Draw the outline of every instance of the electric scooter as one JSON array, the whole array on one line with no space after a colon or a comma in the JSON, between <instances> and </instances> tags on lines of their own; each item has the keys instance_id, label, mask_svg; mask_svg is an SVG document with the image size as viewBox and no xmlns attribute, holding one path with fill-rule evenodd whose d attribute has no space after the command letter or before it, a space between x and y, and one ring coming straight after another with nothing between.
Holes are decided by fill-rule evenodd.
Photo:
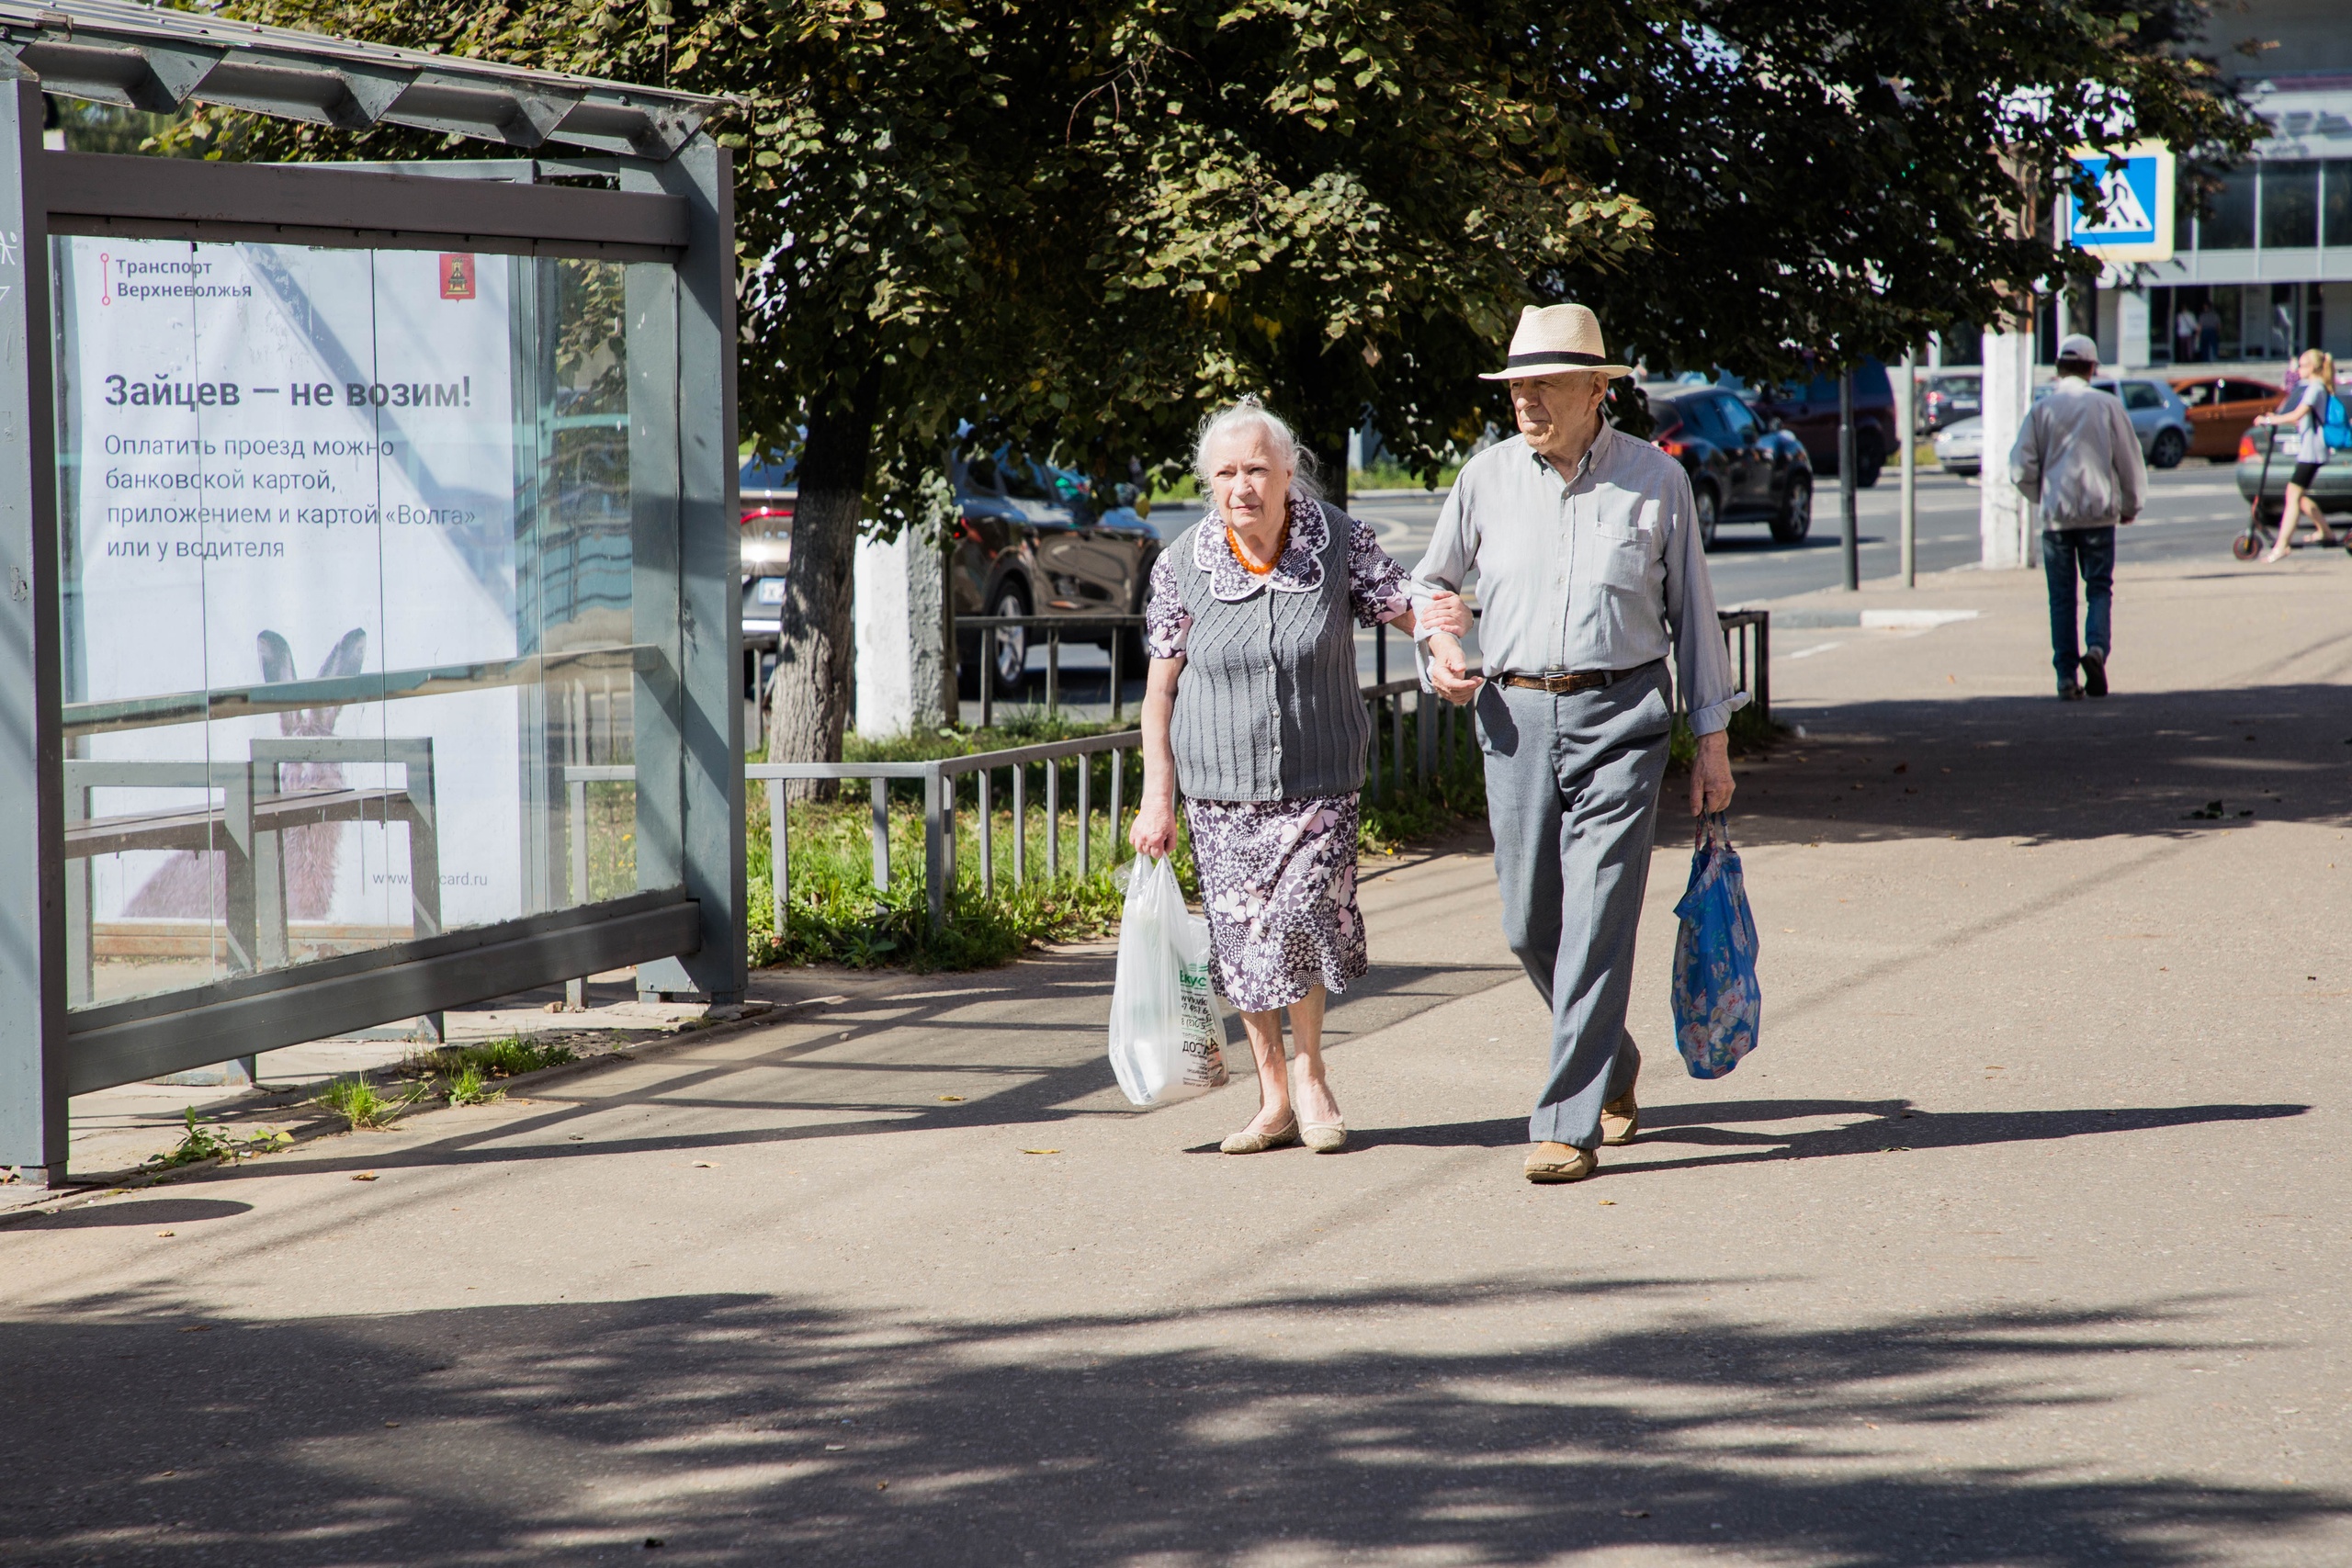
<instances>
[{"instance_id":1,"label":"electric scooter","mask_svg":"<svg viewBox=\"0 0 2352 1568\"><path fill-rule=\"evenodd\" d=\"M2269 434L2266 441L2260 478L2250 508L2248 524L2245 532L2233 540L2233 558L2240 561L2248 561L2270 548L2277 536L2277 530L2264 518L2267 477L2272 457L2278 444L2276 427L2269 427Z\"/></svg>"}]
</instances>

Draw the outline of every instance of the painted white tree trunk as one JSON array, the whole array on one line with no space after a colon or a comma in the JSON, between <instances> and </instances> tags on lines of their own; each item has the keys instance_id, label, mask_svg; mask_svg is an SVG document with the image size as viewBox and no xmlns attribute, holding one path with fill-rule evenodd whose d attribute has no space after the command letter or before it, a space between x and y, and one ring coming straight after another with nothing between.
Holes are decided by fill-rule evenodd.
<instances>
[{"instance_id":1,"label":"painted white tree trunk","mask_svg":"<svg viewBox=\"0 0 2352 1568\"><path fill-rule=\"evenodd\" d=\"M2033 509L2010 479L2009 456L2030 403L2034 334L2028 331L1983 334L1981 413L1983 427L1980 516L1981 564L1985 569L2016 569L2038 565Z\"/></svg>"},{"instance_id":2,"label":"painted white tree trunk","mask_svg":"<svg viewBox=\"0 0 2352 1568\"><path fill-rule=\"evenodd\" d=\"M939 728L948 720L944 696L950 675L944 641L944 574L939 549L910 528L890 542L860 539L854 559L855 729L862 737L879 739Z\"/></svg>"}]
</instances>

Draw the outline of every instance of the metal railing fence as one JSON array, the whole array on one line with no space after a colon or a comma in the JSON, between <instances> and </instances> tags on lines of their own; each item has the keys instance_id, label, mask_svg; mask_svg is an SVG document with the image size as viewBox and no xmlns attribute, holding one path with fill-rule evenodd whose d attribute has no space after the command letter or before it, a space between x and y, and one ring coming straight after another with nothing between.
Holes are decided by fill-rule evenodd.
<instances>
[{"instance_id":1,"label":"metal railing fence","mask_svg":"<svg viewBox=\"0 0 2352 1568\"><path fill-rule=\"evenodd\" d=\"M1146 618L1140 614L1103 615L956 615L952 618L949 646L960 661L961 631L978 631L981 636L978 680L981 728L993 726L995 634L1018 630L1023 635L1023 656L1025 660L1027 634L1034 631L1044 631L1046 638L1046 706L1048 716L1057 716L1060 703L1060 649L1063 634L1084 633L1090 641L1102 632L1109 631L1109 684L1112 722L1118 723L1124 713L1122 659L1126 632L1142 628Z\"/></svg>"},{"instance_id":2,"label":"metal railing fence","mask_svg":"<svg viewBox=\"0 0 2352 1568\"><path fill-rule=\"evenodd\" d=\"M788 927L791 854L786 784L796 780L868 784L873 884L878 892L892 885L888 786L895 781L920 782L922 788L923 873L929 917L934 926L944 919L956 879L963 779L971 777L979 896L993 898L999 877L998 839L1010 833L1009 886L1022 886L1033 876L1028 831L1032 770L1043 768L1044 878L1063 874L1063 766L1074 763L1075 872L1083 878L1093 870L1093 758L1108 754L1108 798L1104 805L1114 864L1119 858L1128 808L1127 756L1141 751L1142 731L1131 729L918 761L768 762L745 765L746 781L764 785L771 827L770 900L779 938ZM1394 799L1410 777L1418 787L1476 753L1470 713L1421 690L1417 677L1408 676L1360 687L1371 724L1364 789L1375 803ZM562 769L568 798L572 897L578 903L589 895L588 784L635 780L633 766L573 766ZM1743 610L1721 614L1738 682L1769 716L1769 611ZM958 624L985 630L1006 625L1048 623L1068 629L1086 624L1074 617L970 617ZM1001 830L997 818L998 775L1009 774L1009 819ZM1377 668L1385 675L1385 638L1375 643ZM1141 617L1105 616L1101 621L1125 628Z\"/></svg>"}]
</instances>

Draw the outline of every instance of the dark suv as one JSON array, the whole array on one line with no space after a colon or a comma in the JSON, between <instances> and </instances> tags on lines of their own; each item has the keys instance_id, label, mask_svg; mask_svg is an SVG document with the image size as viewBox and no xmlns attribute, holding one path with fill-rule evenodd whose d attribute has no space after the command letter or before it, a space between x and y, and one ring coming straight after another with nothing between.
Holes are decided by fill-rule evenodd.
<instances>
[{"instance_id":1,"label":"dark suv","mask_svg":"<svg viewBox=\"0 0 2352 1568\"><path fill-rule=\"evenodd\" d=\"M1013 461L1004 451L950 461L957 505L951 576L955 612L960 615L1072 615L1140 613L1160 541L1128 504L1098 510L1084 476L1036 463ZM773 660L789 562L792 516L797 499L790 465L752 461L742 469L742 604L747 660ZM993 634L988 660L1001 694L1013 694L1023 684L1030 637L1012 628ZM982 638L977 630L959 637L959 669L965 683L977 691ZM1131 632L1122 653L1127 669L1142 672L1141 637ZM747 682L756 684L767 665L747 662ZM1109 633L1081 638L1107 646Z\"/></svg>"},{"instance_id":2,"label":"dark suv","mask_svg":"<svg viewBox=\"0 0 2352 1568\"><path fill-rule=\"evenodd\" d=\"M1792 387L1758 389L1754 395L1758 408L1802 443L1816 473L1834 476L1838 470L1839 398L1837 378L1819 375L1807 383ZM1897 451L1894 396L1885 365L1874 358L1866 358L1852 374L1858 487L1874 486L1887 459Z\"/></svg>"},{"instance_id":3,"label":"dark suv","mask_svg":"<svg viewBox=\"0 0 2352 1568\"><path fill-rule=\"evenodd\" d=\"M1016 460L1001 450L950 462L959 513L951 576L957 615L1069 616L1140 614L1148 593L1148 575L1160 546L1157 535L1129 505L1099 508L1083 476L1046 465ZM993 633L985 663L1000 694L1014 694L1023 687L1030 637L1019 628ZM959 670L966 685L976 692L981 660L981 634L959 635ZM1140 637L1129 632L1121 653L1129 671L1143 670ZM1111 633L1080 638L1109 647Z\"/></svg>"},{"instance_id":4,"label":"dark suv","mask_svg":"<svg viewBox=\"0 0 2352 1568\"><path fill-rule=\"evenodd\" d=\"M1805 538L1811 523L1814 471L1804 446L1786 431L1768 428L1738 396L1716 387L1698 386L1653 390L1648 397L1656 446L1679 461L1690 478L1702 546L1713 548L1721 524L1742 522L1767 522L1776 541L1793 544Z\"/></svg>"}]
</instances>

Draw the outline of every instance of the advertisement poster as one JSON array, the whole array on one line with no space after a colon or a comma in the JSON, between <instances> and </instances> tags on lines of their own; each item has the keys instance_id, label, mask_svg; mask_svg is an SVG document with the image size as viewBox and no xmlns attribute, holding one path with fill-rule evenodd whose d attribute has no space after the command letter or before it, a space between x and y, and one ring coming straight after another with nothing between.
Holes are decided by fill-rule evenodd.
<instances>
[{"instance_id":1,"label":"advertisement poster","mask_svg":"<svg viewBox=\"0 0 2352 1568\"><path fill-rule=\"evenodd\" d=\"M289 681L510 660L516 656L513 268L505 257L81 237L60 241L69 533L65 541L67 705ZM521 911L520 691L510 687L95 734L82 743L87 757L245 760L254 739L311 735L434 739L445 924L508 919ZM346 821L288 833L287 891L297 958L409 935L406 829ZM91 912L100 925L218 919L220 857L155 850L94 862ZM406 776L380 762L288 767L284 788L380 788ZM92 815L158 810L198 796L147 789L97 791Z\"/></svg>"}]
</instances>

